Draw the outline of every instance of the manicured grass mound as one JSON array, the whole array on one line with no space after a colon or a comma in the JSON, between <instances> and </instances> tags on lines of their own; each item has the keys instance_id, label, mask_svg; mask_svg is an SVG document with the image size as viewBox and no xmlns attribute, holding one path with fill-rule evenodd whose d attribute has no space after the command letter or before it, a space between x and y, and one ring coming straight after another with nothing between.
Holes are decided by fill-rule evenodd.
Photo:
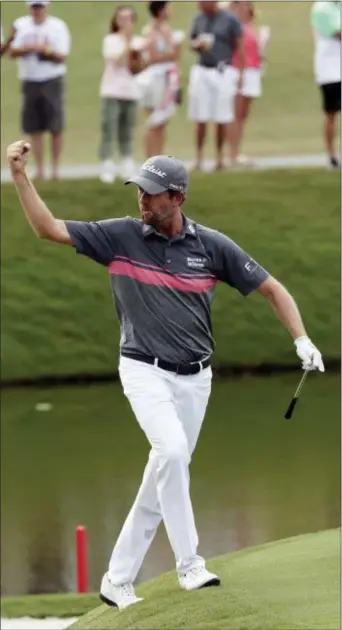
<instances>
[{"instance_id":1,"label":"manicured grass mound","mask_svg":"<svg viewBox=\"0 0 342 630\"><path fill-rule=\"evenodd\" d=\"M299 303L310 335L320 348L326 359L338 358L340 350L340 246L339 177L334 173L317 170L288 171L201 175L193 175L189 196L184 208L191 218L227 233L289 288ZM1 259L2 279L2 379L71 374L100 374L115 371L118 353L119 331L110 293L109 280L105 269L82 257L77 256L70 247L38 241L25 219L12 185L3 185L2 190ZM276 318L267 301L255 293L246 300L229 287L219 285L213 309L213 324L217 345L215 364L259 365L264 362L287 364L297 362L291 339ZM89 220L137 214L135 190L119 183L112 187L105 187L97 181L43 183L38 189L56 217Z\"/></svg>"},{"instance_id":2,"label":"manicured grass mound","mask_svg":"<svg viewBox=\"0 0 342 630\"><path fill-rule=\"evenodd\" d=\"M36 595L12 597L6 597L1 600L1 617L8 618L19 618L25 616L36 618L55 617L78 617L92 610L98 604L98 594L92 594L78 595L76 594L58 594L54 595Z\"/></svg>"},{"instance_id":3,"label":"manicured grass mound","mask_svg":"<svg viewBox=\"0 0 342 630\"><path fill-rule=\"evenodd\" d=\"M96 594L79 595L71 594L6 597L1 600L1 616L14 618L22 616L43 617L53 616L62 617L84 616L72 628L76 630L104 630L150 628L170 630L186 627L254 630L271 629L294 630L298 629L337 630L340 626L339 587L339 566L340 542L339 529L296 537L222 556L209 562L208 566L219 573L222 580L221 587L186 593L180 590L174 572L162 576L138 587L137 592L146 598L144 602L123 612L103 606L94 608L99 600Z\"/></svg>"},{"instance_id":4,"label":"manicured grass mound","mask_svg":"<svg viewBox=\"0 0 342 630\"><path fill-rule=\"evenodd\" d=\"M211 569L218 572L222 580L221 587L186 593L179 588L174 573L167 574L137 589L140 595L145 596L145 601L122 612L103 606L97 608L72 625L73 630L112 630L153 628L163 630L176 630L182 628L220 628L224 630L255 630L338 629L340 625L339 584L339 530L332 530L293 538L217 558L209 563Z\"/></svg>"}]
</instances>

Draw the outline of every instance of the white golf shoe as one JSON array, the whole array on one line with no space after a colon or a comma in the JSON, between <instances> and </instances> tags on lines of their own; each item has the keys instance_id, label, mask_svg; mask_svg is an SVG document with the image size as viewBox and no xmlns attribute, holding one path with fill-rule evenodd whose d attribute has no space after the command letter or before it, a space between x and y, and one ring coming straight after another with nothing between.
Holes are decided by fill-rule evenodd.
<instances>
[{"instance_id":1,"label":"white golf shoe","mask_svg":"<svg viewBox=\"0 0 342 630\"><path fill-rule=\"evenodd\" d=\"M134 587L132 583L127 583L119 585L115 585L110 581L107 572L103 577L100 590L100 594L99 596L102 601L109 606L116 607L120 610L123 610L136 603L144 600L136 596Z\"/></svg>"},{"instance_id":2,"label":"white golf shoe","mask_svg":"<svg viewBox=\"0 0 342 630\"><path fill-rule=\"evenodd\" d=\"M184 590L190 591L204 587L216 586L220 586L220 580L218 576L210 572L203 566L198 566L192 568L187 572L178 576L180 585Z\"/></svg>"}]
</instances>

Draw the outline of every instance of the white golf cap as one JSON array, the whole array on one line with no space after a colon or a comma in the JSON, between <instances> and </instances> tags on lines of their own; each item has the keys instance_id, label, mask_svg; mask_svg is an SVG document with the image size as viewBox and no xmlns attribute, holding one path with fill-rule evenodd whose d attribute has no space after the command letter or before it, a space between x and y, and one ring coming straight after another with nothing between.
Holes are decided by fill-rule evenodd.
<instances>
[{"instance_id":1,"label":"white golf cap","mask_svg":"<svg viewBox=\"0 0 342 630\"><path fill-rule=\"evenodd\" d=\"M50 4L49 0L28 0L27 2L26 0L26 5L28 5L30 7L37 5L35 6L41 6L46 7Z\"/></svg>"}]
</instances>

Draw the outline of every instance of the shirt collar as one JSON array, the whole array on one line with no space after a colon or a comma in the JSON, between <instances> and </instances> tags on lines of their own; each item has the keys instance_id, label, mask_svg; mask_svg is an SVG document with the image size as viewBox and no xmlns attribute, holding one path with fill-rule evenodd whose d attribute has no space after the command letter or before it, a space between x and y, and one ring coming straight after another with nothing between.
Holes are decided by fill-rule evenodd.
<instances>
[{"instance_id":1,"label":"shirt collar","mask_svg":"<svg viewBox=\"0 0 342 630\"><path fill-rule=\"evenodd\" d=\"M196 239L197 235L196 224L182 213L184 224L184 229L182 234L179 234L179 237L189 236ZM145 238L151 235L157 235L166 238L164 235L158 233L153 226L144 224L142 224L142 233L144 238Z\"/></svg>"}]
</instances>

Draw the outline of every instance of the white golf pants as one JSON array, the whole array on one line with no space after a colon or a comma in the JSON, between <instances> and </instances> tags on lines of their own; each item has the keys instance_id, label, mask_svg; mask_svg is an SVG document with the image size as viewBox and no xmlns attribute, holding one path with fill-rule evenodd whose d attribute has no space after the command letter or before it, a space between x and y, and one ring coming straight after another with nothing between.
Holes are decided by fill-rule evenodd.
<instances>
[{"instance_id":1,"label":"white golf pants","mask_svg":"<svg viewBox=\"0 0 342 630\"><path fill-rule=\"evenodd\" d=\"M212 371L210 367L190 376L181 376L141 362L123 357L120 358L119 372L124 391L130 403L134 413L152 448L151 449L141 485L134 503L121 531L110 560L109 573L111 581L116 585L134 581L162 519L176 560L176 568L179 573L185 572L193 566L204 565L204 561L197 553L198 539L190 496L189 463L197 442L211 390Z\"/></svg>"}]
</instances>

